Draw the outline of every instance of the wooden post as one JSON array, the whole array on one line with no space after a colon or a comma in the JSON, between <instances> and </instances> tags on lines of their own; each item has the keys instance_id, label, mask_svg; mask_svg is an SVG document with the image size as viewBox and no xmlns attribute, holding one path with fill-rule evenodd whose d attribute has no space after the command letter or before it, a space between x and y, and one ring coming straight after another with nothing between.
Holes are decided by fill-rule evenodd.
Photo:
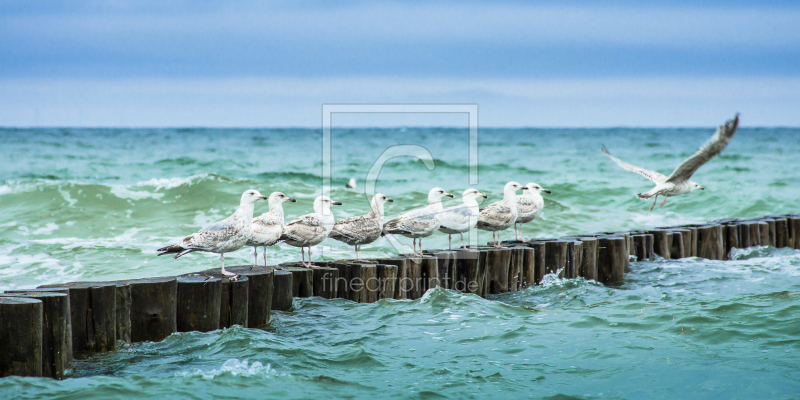
<instances>
[{"instance_id":1,"label":"wooden post","mask_svg":"<svg viewBox=\"0 0 800 400\"><path fill-rule=\"evenodd\" d=\"M713 260L721 260L724 249L722 234L722 229L721 225L707 225L705 226L698 227L698 257Z\"/></svg>"},{"instance_id":2,"label":"wooden post","mask_svg":"<svg viewBox=\"0 0 800 400\"><path fill-rule=\"evenodd\" d=\"M508 285L508 290L514 292L522 289L523 283L522 273L525 256L525 247L520 247L516 246L511 248L511 258L509 264L508 275L507 279Z\"/></svg>"},{"instance_id":3,"label":"wooden post","mask_svg":"<svg viewBox=\"0 0 800 400\"><path fill-rule=\"evenodd\" d=\"M64 340L64 354L66 359L64 364L66 369L73 364L73 351L72 326L71 311L72 307L68 305L67 314L65 317L66 330ZM57 293L69 295L69 289L61 287L62 288L43 288L24 290L8 290L4 292L9 294L16 293L24 294L27 293L36 292ZM68 298L66 303L69 303Z\"/></svg>"},{"instance_id":4,"label":"wooden post","mask_svg":"<svg viewBox=\"0 0 800 400\"><path fill-rule=\"evenodd\" d=\"M456 262L456 251L442 250L444 251L435 251L429 253L437 258L439 286L448 289L453 289L453 278L455 274Z\"/></svg>"},{"instance_id":5,"label":"wooden post","mask_svg":"<svg viewBox=\"0 0 800 400\"><path fill-rule=\"evenodd\" d=\"M387 264L376 264L377 279L379 284L378 300L385 299L394 299L394 292L396 285L398 266Z\"/></svg>"},{"instance_id":6,"label":"wooden post","mask_svg":"<svg viewBox=\"0 0 800 400\"><path fill-rule=\"evenodd\" d=\"M654 253L665 259L670 260L670 252L671 244L668 237L669 231L660 229L646 231L648 234L652 234L654 238Z\"/></svg>"},{"instance_id":7,"label":"wooden post","mask_svg":"<svg viewBox=\"0 0 800 400\"><path fill-rule=\"evenodd\" d=\"M39 299L18 297L0 297L0 378L13 375L20 376L38 377L42 376L43 355L43 303Z\"/></svg>"},{"instance_id":8,"label":"wooden post","mask_svg":"<svg viewBox=\"0 0 800 400\"><path fill-rule=\"evenodd\" d=\"M472 293L484 297L483 289L485 285L483 281L484 276L482 272L483 267L480 263L481 257L480 251L468 249L462 249L457 251L456 260L456 273L454 281L454 289L464 293Z\"/></svg>"},{"instance_id":9,"label":"wooden post","mask_svg":"<svg viewBox=\"0 0 800 400\"><path fill-rule=\"evenodd\" d=\"M725 236L725 241L724 239L725 247L723 257L724 260L728 260L730 256L731 250L734 248L742 248L739 237L739 227L736 225L730 224L732 225L725 225L723 233Z\"/></svg>"},{"instance_id":10,"label":"wooden post","mask_svg":"<svg viewBox=\"0 0 800 400\"><path fill-rule=\"evenodd\" d=\"M131 342L160 341L177 331L177 279L173 277L160 277L122 281L130 285L131 295ZM73 323L76 316L73 312Z\"/></svg>"},{"instance_id":11,"label":"wooden post","mask_svg":"<svg viewBox=\"0 0 800 400\"><path fill-rule=\"evenodd\" d=\"M182 276L177 279L177 310L176 323L178 332L188 332L192 331L207 332L219 329L220 323L222 280L218 278L207 278L200 276Z\"/></svg>"},{"instance_id":12,"label":"wooden post","mask_svg":"<svg viewBox=\"0 0 800 400\"><path fill-rule=\"evenodd\" d=\"M602 236L598 238L598 273L599 281L603 283L616 282L623 280L624 260L628 255L626 251L625 238L617 236Z\"/></svg>"},{"instance_id":13,"label":"wooden post","mask_svg":"<svg viewBox=\"0 0 800 400\"><path fill-rule=\"evenodd\" d=\"M536 258L535 249L531 247L523 246L519 246L522 249L523 255L521 277L521 285L519 288L520 290L528 287L535 284L535 266Z\"/></svg>"},{"instance_id":14,"label":"wooden post","mask_svg":"<svg viewBox=\"0 0 800 400\"><path fill-rule=\"evenodd\" d=\"M327 299L332 299L337 297L337 282L339 275L339 270L332 267L321 267L312 269L313 289L313 293L317 296Z\"/></svg>"},{"instance_id":15,"label":"wooden post","mask_svg":"<svg viewBox=\"0 0 800 400\"><path fill-rule=\"evenodd\" d=\"M273 278L274 287L272 297L271 310L288 311L292 308L293 296L293 275L291 272L284 270L274 271ZM340 296L347 293L343 290L338 290L340 289L337 282L337 294ZM342 277L341 270L340 271L340 277Z\"/></svg>"},{"instance_id":16,"label":"wooden post","mask_svg":"<svg viewBox=\"0 0 800 400\"><path fill-rule=\"evenodd\" d=\"M581 239L581 245L582 249L581 262L577 271L577 275L588 280L598 280L597 271L598 243L597 238L585 237Z\"/></svg>"},{"instance_id":17,"label":"wooden post","mask_svg":"<svg viewBox=\"0 0 800 400\"><path fill-rule=\"evenodd\" d=\"M758 221L757 223L759 230L760 246L771 246L770 235L770 231L769 224L764 221Z\"/></svg>"},{"instance_id":18,"label":"wooden post","mask_svg":"<svg viewBox=\"0 0 800 400\"><path fill-rule=\"evenodd\" d=\"M235 266L226 269L239 275L248 277L248 310L247 327L254 328L260 328L265 326L270 322L273 294L273 281L274 271L272 267L252 266Z\"/></svg>"},{"instance_id":19,"label":"wooden post","mask_svg":"<svg viewBox=\"0 0 800 400\"><path fill-rule=\"evenodd\" d=\"M422 284L422 295L428 290L440 285L438 261L437 257L432 256L422 258L421 270Z\"/></svg>"},{"instance_id":20,"label":"wooden post","mask_svg":"<svg viewBox=\"0 0 800 400\"><path fill-rule=\"evenodd\" d=\"M302 267L286 267L283 269L293 274L293 297L298 298L305 298L313 296L313 274L311 269Z\"/></svg>"},{"instance_id":21,"label":"wooden post","mask_svg":"<svg viewBox=\"0 0 800 400\"><path fill-rule=\"evenodd\" d=\"M511 258L511 249L487 249L485 250L481 250L482 253L486 252L486 261L488 269L488 275L489 280L488 285L489 287L488 294L500 294L508 291L508 277L509 265Z\"/></svg>"},{"instance_id":22,"label":"wooden post","mask_svg":"<svg viewBox=\"0 0 800 400\"><path fill-rule=\"evenodd\" d=\"M768 242L770 246L776 247L777 243L776 242L776 232L775 221L771 219L763 219L762 221L768 224L768 233L769 237ZM763 245L763 241L762 239L762 243Z\"/></svg>"},{"instance_id":23,"label":"wooden post","mask_svg":"<svg viewBox=\"0 0 800 400\"><path fill-rule=\"evenodd\" d=\"M547 241L545 244L545 273L548 274L556 273L560 270L559 277L563 277L563 270L565 269L567 261L567 247L568 245L566 241Z\"/></svg>"},{"instance_id":24,"label":"wooden post","mask_svg":"<svg viewBox=\"0 0 800 400\"><path fill-rule=\"evenodd\" d=\"M750 238L750 246L747 247L761 246L760 233L760 228L757 221L747 221L747 225L749 229L750 233L749 232Z\"/></svg>"},{"instance_id":25,"label":"wooden post","mask_svg":"<svg viewBox=\"0 0 800 400\"><path fill-rule=\"evenodd\" d=\"M422 258L416 257L407 257L407 281L404 283L407 296L408 299L414 300L422 297L424 293L424 286L422 280Z\"/></svg>"},{"instance_id":26,"label":"wooden post","mask_svg":"<svg viewBox=\"0 0 800 400\"><path fill-rule=\"evenodd\" d=\"M69 340L71 336L67 322L70 318L69 294L50 291L34 291L11 293L7 292L1 297L19 297L40 300L42 304L42 355L41 376L57 379L63 379L65 370L71 362L71 344ZM0 322L0 330L5 328ZM0 320L5 316L0 315ZM4 356L0 355L0 360Z\"/></svg>"},{"instance_id":27,"label":"wooden post","mask_svg":"<svg viewBox=\"0 0 800 400\"><path fill-rule=\"evenodd\" d=\"M131 301L131 290L129 285L118 281L116 284L116 304L115 308L116 322L116 340L125 342L126 343L131 343L131 322L130 317Z\"/></svg>"},{"instance_id":28,"label":"wooden post","mask_svg":"<svg viewBox=\"0 0 800 400\"><path fill-rule=\"evenodd\" d=\"M377 259L377 262L381 264L394 265L398 267L394 290L394 299L399 300L406 299L407 295L406 286L408 286L407 259L400 257L390 258Z\"/></svg>"},{"instance_id":29,"label":"wooden post","mask_svg":"<svg viewBox=\"0 0 800 400\"><path fill-rule=\"evenodd\" d=\"M636 234L638 235L633 235L634 245L636 252L637 261L643 261L648 259L647 248L647 236L643 234Z\"/></svg>"},{"instance_id":30,"label":"wooden post","mask_svg":"<svg viewBox=\"0 0 800 400\"><path fill-rule=\"evenodd\" d=\"M342 265L347 272L349 290L348 295L349 300L360 303L371 303L377 301L379 288L377 282L377 269L375 265L369 264L362 264L347 262ZM342 276L342 269L340 269L340 276Z\"/></svg>"},{"instance_id":31,"label":"wooden post","mask_svg":"<svg viewBox=\"0 0 800 400\"><path fill-rule=\"evenodd\" d=\"M117 284L104 282L74 282L65 284L41 286L44 288L63 288L68 290L69 295L72 332L72 353L112 351L116 349L116 327L117 323L116 310L116 288Z\"/></svg>"},{"instance_id":32,"label":"wooden post","mask_svg":"<svg viewBox=\"0 0 800 400\"><path fill-rule=\"evenodd\" d=\"M739 244L740 248L746 248L751 247L750 232L749 227L747 222L740 222L735 225L736 229L737 227L738 232L737 232L739 240Z\"/></svg>"},{"instance_id":33,"label":"wooden post","mask_svg":"<svg viewBox=\"0 0 800 400\"><path fill-rule=\"evenodd\" d=\"M533 242L528 244L528 246L533 248L535 252L534 280L534 283L538 285L541 281L546 273L546 246L545 242Z\"/></svg>"},{"instance_id":34,"label":"wooden post","mask_svg":"<svg viewBox=\"0 0 800 400\"><path fill-rule=\"evenodd\" d=\"M800 216L794 216L789 219L789 223L791 228L792 234L792 247L795 249L800 249Z\"/></svg>"},{"instance_id":35,"label":"wooden post","mask_svg":"<svg viewBox=\"0 0 800 400\"><path fill-rule=\"evenodd\" d=\"M790 247L789 233L787 220L784 218L774 219L775 223L775 228L776 234L775 239L776 247L779 248Z\"/></svg>"},{"instance_id":36,"label":"wooden post","mask_svg":"<svg viewBox=\"0 0 800 400\"><path fill-rule=\"evenodd\" d=\"M248 327L249 279L247 276L239 276L236 281L232 281L227 277L220 278L221 282L220 309L220 321L219 328L228 328L237 325L244 327Z\"/></svg>"},{"instance_id":37,"label":"wooden post","mask_svg":"<svg viewBox=\"0 0 800 400\"><path fill-rule=\"evenodd\" d=\"M670 255L670 259L679 259L685 257L685 251L683 239L683 232L672 230L670 233L671 240Z\"/></svg>"}]
</instances>

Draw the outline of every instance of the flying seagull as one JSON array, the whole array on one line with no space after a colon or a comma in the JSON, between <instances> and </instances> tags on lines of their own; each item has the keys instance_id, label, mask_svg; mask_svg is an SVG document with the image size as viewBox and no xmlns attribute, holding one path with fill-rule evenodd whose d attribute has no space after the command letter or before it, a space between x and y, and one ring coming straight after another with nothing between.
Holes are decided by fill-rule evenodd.
<instances>
[{"instance_id":1,"label":"flying seagull","mask_svg":"<svg viewBox=\"0 0 800 400\"><path fill-rule=\"evenodd\" d=\"M235 251L243 247L251 236L254 205L256 201L268 199L256 190L250 189L242 194L239 207L230 217L204 228L198 232L184 238L181 243L163 247L156 251L162 252L158 255L178 253L174 256L175 260L186 254L197 251L219 253L222 266L221 275L237 277L236 274L226 271L224 267L224 254Z\"/></svg>"},{"instance_id":2,"label":"flying seagull","mask_svg":"<svg viewBox=\"0 0 800 400\"><path fill-rule=\"evenodd\" d=\"M734 118L719 126L713 136L693 155L682 162L672 173L669 177L657 172L638 167L624 162L611 155L603 144L602 151L618 165L626 170L638 173L654 182L656 186L648 192L636 194L641 199L648 199L655 196L654 202L650 209L652 211L660 194L665 197L659 207L663 207L668 197L676 196L689 193L696 189L705 190L702 186L689 180L698 168L721 153L736 133L739 121L739 114L737 113Z\"/></svg>"}]
</instances>

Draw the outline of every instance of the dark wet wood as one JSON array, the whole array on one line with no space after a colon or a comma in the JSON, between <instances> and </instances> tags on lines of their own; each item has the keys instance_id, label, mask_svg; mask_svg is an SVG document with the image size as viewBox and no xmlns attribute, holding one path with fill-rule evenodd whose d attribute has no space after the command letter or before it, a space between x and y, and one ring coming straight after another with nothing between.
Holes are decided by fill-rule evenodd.
<instances>
[{"instance_id":1,"label":"dark wet wood","mask_svg":"<svg viewBox=\"0 0 800 400\"><path fill-rule=\"evenodd\" d=\"M625 243L626 239L620 236L602 236L598 238L598 281L605 283L614 282L618 282L623 280L625 260L628 256L627 247Z\"/></svg>"},{"instance_id":2,"label":"dark wet wood","mask_svg":"<svg viewBox=\"0 0 800 400\"><path fill-rule=\"evenodd\" d=\"M65 321L66 327L64 342L65 369L72 365L74 359L72 347L73 346L72 331L71 306L69 306ZM59 293L67 295L69 294L69 288L43 288L24 290L8 290L4 293L19 293L36 292Z\"/></svg>"},{"instance_id":3,"label":"dark wet wood","mask_svg":"<svg viewBox=\"0 0 800 400\"><path fill-rule=\"evenodd\" d=\"M724 248L723 230L721 225L706 225L697 228L698 236L698 257L713 260L723 260Z\"/></svg>"},{"instance_id":4,"label":"dark wet wood","mask_svg":"<svg viewBox=\"0 0 800 400\"><path fill-rule=\"evenodd\" d=\"M769 224L764 221L757 221L759 232L759 236L760 246L771 246L770 235L770 231Z\"/></svg>"},{"instance_id":5,"label":"dark wet wood","mask_svg":"<svg viewBox=\"0 0 800 400\"><path fill-rule=\"evenodd\" d=\"M418 257L407 257L407 279L403 284L408 299L415 300L423 296L425 290L422 275L422 258Z\"/></svg>"},{"instance_id":6,"label":"dark wet wood","mask_svg":"<svg viewBox=\"0 0 800 400\"><path fill-rule=\"evenodd\" d=\"M655 254L665 259L670 260L670 254L671 244L668 236L670 231L663 229L656 229L654 230L648 230L647 233L653 235L654 240L653 249Z\"/></svg>"},{"instance_id":7,"label":"dark wet wood","mask_svg":"<svg viewBox=\"0 0 800 400\"><path fill-rule=\"evenodd\" d=\"M723 229L725 249L724 248L723 259L728 260L730 256L732 248L740 248L744 247L740 244L739 233L739 227L733 223L729 225L725 225Z\"/></svg>"},{"instance_id":8,"label":"dark wet wood","mask_svg":"<svg viewBox=\"0 0 800 400\"><path fill-rule=\"evenodd\" d=\"M532 242L527 244L529 247L533 248L535 253L534 274L534 283L538 285L541 281L546 273L546 244L543 242Z\"/></svg>"},{"instance_id":9,"label":"dark wet wood","mask_svg":"<svg viewBox=\"0 0 800 400\"><path fill-rule=\"evenodd\" d=\"M274 271L272 267L254 266L235 266L227 269L231 272L248 277L248 308L247 327L254 328L261 328L267 326L269 323L271 315L273 294L273 281Z\"/></svg>"},{"instance_id":10,"label":"dark wet wood","mask_svg":"<svg viewBox=\"0 0 800 400\"><path fill-rule=\"evenodd\" d=\"M376 264L376 271L379 284L378 300L385 299L394 299L394 292L396 285L398 268L396 265L386 264Z\"/></svg>"},{"instance_id":11,"label":"dark wet wood","mask_svg":"<svg viewBox=\"0 0 800 400\"><path fill-rule=\"evenodd\" d=\"M293 295L293 275L291 272L283 270L275 270L273 276L274 288L272 294L271 308L274 310L283 311L288 311L292 309ZM342 291L337 291L338 295L346 294ZM340 276L342 276L340 270Z\"/></svg>"},{"instance_id":12,"label":"dark wet wood","mask_svg":"<svg viewBox=\"0 0 800 400\"><path fill-rule=\"evenodd\" d=\"M777 243L776 242L776 231L775 220L769 219L763 219L762 221L768 224L768 242L769 246L771 246L776 247ZM762 246L763 244L763 239L762 241Z\"/></svg>"},{"instance_id":13,"label":"dark wet wood","mask_svg":"<svg viewBox=\"0 0 800 400\"><path fill-rule=\"evenodd\" d=\"M775 247L780 248L791 247L788 223L785 218L778 218L774 219L775 223Z\"/></svg>"},{"instance_id":14,"label":"dark wet wood","mask_svg":"<svg viewBox=\"0 0 800 400\"><path fill-rule=\"evenodd\" d=\"M643 261L648 260L647 245L647 235L641 234L633 235L634 242L634 246L636 258L637 261Z\"/></svg>"},{"instance_id":15,"label":"dark wet wood","mask_svg":"<svg viewBox=\"0 0 800 400\"><path fill-rule=\"evenodd\" d=\"M9 297L0 297L0 378L13 375L18 376L38 377L42 376L43 355L43 302L33 298Z\"/></svg>"},{"instance_id":16,"label":"dark wet wood","mask_svg":"<svg viewBox=\"0 0 800 400\"><path fill-rule=\"evenodd\" d=\"M559 241L556 240L544 242L545 246L545 274L549 274L556 273L560 271L559 276L562 276L567 262L567 249L568 245L566 241Z\"/></svg>"},{"instance_id":17,"label":"dark wet wood","mask_svg":"<svg viewBox=\"0 0 800 400\"><path fill-rule=\"evenodd\" d=\"M511 258L509 264L508 275L507 279L509 291L517 291L522 289L523 285L523 266L525 259L525 253L526 247L515 246L511 248Z\"/></svg>"},{"instance_id":18,"label":"dark wet wood","mask_svg":"<svg viewBox=\"0 0 800 400\"><path fill-rule=\"evenodd\" d=\"M399 300L406 299L407 297L408 276L407 271L407 259L402 257L396 257L394 258L387 258L377 259L377 263L383 264L394 265L398 267L397 276L394 289L394 299Z\"/></svg>"},{"instance_id":19,"label":"dark wet wood","mask_svg":"<svg viewBox=\"0 0 800 400\"><path fill-rule=\"evenodd\" d=\"M438 258L433 256L424 257L421 265L422 289L421 287L422 294L435 287L440 285L440 280L438 262Z\"/></svg>"},{"instance_id":20,"label":"dark wet wood","mask_svg":"<svg viewBox=\"0 0 800 400\"><path fill-rule=\"evenodd\" d=\"M70 308L72 331L72 350L73 354L85 352L95 352L112 351L116 349L116 327L117 323L116 306L116 288L119 283L99 282L74 282L63 284L42 286L42 288L67 288L70 299Z\"/></svg>"},{"instance_id":21,"label":"dark wet wood","mask_svg":"<svg viewBox=\"0 0 800 400\"><path fill-rule=\"evenodd\" d=\"M670 249L670 259L679 259L685 257L685 250L683 238L683 232L674 230L673 229L670 233L671 246Z\"/></svg>"},{"instance_id":22,"label":"dark wet wood","mask_svg":"<svg viewBox=\"0 0 800 400\"><path fill-rule=\"evenodd\" d=\"M337 281L339 276L339 270L329 266L312 269L313 292L315 296L330 299L336 298Z\"/></svg>"},{"instance_id":23,"label":"dark wet wood","mask_svg":"<svg viewBox=\"0 0 800 400\"><path fill-rule=\"evenodd\" d=\"M526 246L521 246L523 257L522 262L521 277L519 289L523 289L535 284L536 253L534 248Z\"/></svg>"},{"instance_id":24,"label":"dark wet wood","mask_svg":"<svg viewBox=\"0 0 800 400\"><path fill-rule=\"evenodd\" d=\"M457 250L456 261L456 273L454 281L454 289L464 293L472 293L483 297L485 294L483 290L485 286L484 280L486 275L483 272L483 265L481 265L481 255L480 251L474 250L463 250Z\"/></svg>"},{"instance_id":25,"label":"dark wet wood","mask_svg":"<svg viewBox=\"0 0 800 400\"><path fill-rule=\"evenodd\" d=\"M131 297L131 309L130 313L131 323L131 342L160 341L177 331L177 277L162 277L121 281L120 282L130 285ZM75 321L73 313L73 322Z\"/></svg>"},{"instance_id":26,"label":"dark wet wood","mask_svg":"<svg viewBox=\"0 0 800 400\"><path fill-rule=\"evenodd\" d=\"M800 249L800 217L793 217L788 218L788 226L790 227L792 243L792 248L796 249Z\"/></svg>"},{"instance_id":27,"label":"dark wet wood","mask_svg":"<svg viewBox=\"0 0 800 400\"><path fill-rule=\"evenodd\" d=\"M455 250L443 250L441 251L434 251L429 253L437 258L438 275L439 285L447 289L452 289L455 274L456 264L456 256L457 254Z\"/></svg>"},{"instance_id":28,"label":"dark wet wood","mask_svg":"<svg viewBox=\"0 0 800 400\"><path fill-rule=\"evenodd\" d=\"M488 294L499 294L508 292L509 288L508 280L509 270L509 266L511 259L511 249L507 248L503 249L484 249L480 252L486 254L485 258L486 260L488 283Z\"/></svg>"},{"instance_id":29,"label":"dark wet wood","mask_svg":"<svg viewBox=\"0 0 800 400\"><path fill-rule=\"evenodd\" d=\"M222 280L214 277L192 276L182 276L177 279L177 332L184 332L196 331L201 332L209 332L219 329L222 292Z\"/></svg>"},{"instance_id":30,"label":"dark wet wood","mask_svg":"<svg viewBox=\"0 0 800 400\"><path fill-rule=\"evenodd\" d=\"M313 296L313 273L310 268L300 267L286 267L285 270L293 274L293 297L298 298L305 298Z\"/></svg>"},{"instance_id":31,"label":"dark wet wood","mask_svg":"<svg viewBox=\"0 0 800 400\"><path fill-rule=\"evenodd\" d=\"M597 268L598 246L598 241L596 238L586 237L581 239L582 247L581 263L580 264L576 275L582 277L588 280L597 280L598 278Z\"/></svg>"},{"instance_id":32,"label":"dark wet wood","mask_svg":"<svg viewBox=\"0 0 800 400\"><path fill-rule=\"evenodd\" d=\"M69 294L50 291L39 291L31 290L0 294L3 297L22 297L40 300L42 304L42 356L41 376L57 379L63 379L65 369L69 367L71 360L71 334L68 330L70 327L67 322L70 318ZM3 326L0 322L0 330Z\"/></svg>"}]
</instances>

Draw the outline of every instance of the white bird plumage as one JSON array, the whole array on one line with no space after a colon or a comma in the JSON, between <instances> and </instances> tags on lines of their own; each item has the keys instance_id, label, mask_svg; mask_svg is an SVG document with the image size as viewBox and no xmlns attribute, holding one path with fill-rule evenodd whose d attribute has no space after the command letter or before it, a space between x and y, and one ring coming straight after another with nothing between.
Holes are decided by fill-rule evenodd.
<instances>
[{"instance_id":1,"label":"white bird plumage","mask_svg":"<svg viewBox=\"0 0 800 400\"><path fill-rule=\"evenodd\" d=\"M478 219L477 228L481 230L492 231L495 247L500 248L499 232L512 226L516 221L518 214L516 195L516 191L527 189L516 182L509 182L504 187L504 196L502 200L491 204L480 211Z\"/></svg>"},{"instance_id":2,"label":"white bird plumage","mask_svg":"<svg viewBox=\"0 0 800 400\"><path fill-rule=\"evenodd\" d=\"M384 227L385 232L391 234L400 234L406 237L413 238L413 255L423 256L422 249L421 238L429 236L438 230L441 222L440 215L443 209L441 202L442 197L455 197L451 194L446 192L442 189L437 187L430 190L428 196L428 205L422 208L409 211L397 218L391 220L386 223ZM416 253L416 247L417 239L419 239L419 254Z\"/></svg>"},{"instance_id":3,"label":"white bird plumage","mask_svg":"<svg viewBox=\"0 0 800 400\"><path fill-rule=\"evenodd\" d=\"M370 210L367 214L348 218L337 221L329 235L329 237L355 247L356 257L356 261L361 261L360 252L360 245L369 244L380 238L382 232L384 215L384 203L394 201L383 194L378 193L372 198Z\"/></svg>"},{"instance_id":4,"label":"white bird plumage","mask_svg":"<svg viewBox=\"0 0 800 400\"><path fill-rule=\"evenodd\" d=\"M257 190L249 189L242 194L239 206L233 214L227 218L214 224L210 225L191 235L187 236L178 244L163 247L159 249L160 255L177 253L174 258L176 259L186 254L197 251L218 253L222 264L221 273L226 276L236 276L236 274L226 271L224 265L224 254L242 248L247 242L251 236L254 205L256 201L268 199Z\"/></svg>"},{"instance_id":5,"label":"white bird plumage","mask_svg":"<svg viewBox=\"0 0 800 400\"><path fill-rule=\"evenodd\" d=\"M273 192L269 197L269 211L253 219L251 235L245 246L254 246L254 265L257 265L257 251L258 247L264 247L264 266L267 267L266 251L266 247L275 245L278 241L282 233L284 224L284 211L282 206L284 202L295 202L296 200L287 196L281 192Z\"/></svg>"},{"instance_id":6,"label":"white bird plumage","mask_svg":"<svg viewBox=\"0 0 800 400\"><path fill-rule=\"evenodd\" d=\"M285 225L279 240L284 242L292 246L301 248L301 252L302 264L307 267L315 267L311 262L311 247L320 243L327 237L335 223L334 217L330 206L335 205L342 205L342 202L334 201L326 196L318 196L315 200L313 205L314 213L304 215L297 218ZM304 248L308 246L309 259L309 263L305 264L305 257Z\"/></svg>"},{"instance_id":7,"label":"white bird plumage","mask_svg":"<svg viewBox=\"0 0 800 400\"><path fill-rule=\"evenodd\" d=\"M648 192L636 194L641 199L648 199L655 196L653 204L650 208L651 212L660 194L665 197L659 207L663 207L668 197L676 196L689 193L697 189L704 190L705 188L696 183L689 180L698 168L721 153L736 133L739 121L738 112L733 119L718 127L714 135L702 145L698 151L678 165L669 177L660 173L632 165L622 161L611 155L603 144L601 151L623 169L637 173L654 182L656 186Z\"/></svg>"},{"instance_id":8,"label":"white bird plumage","mask_svg":"<svg viewBox=\"0 0 800 400\"><path fill-rule=\"evenodd\" d=\"M460 234L462 242L462 247L466 248L463 237L463 233L473 229L477 223L479 212L479 206L477 202L477 198L486 198L489 197L475 189L467 189L462 193L463 203L455 206L449 207L443 210L440 215L441 224L438 230L448 235L448 248L452 250L451 241L451 234Z\"/></svg>"},{"instance_id":9,"label":"white bird plumage","mask_svg":"<svg viewBox=\"0 0 800 400\"><path fill-rule=\"evenodd\" d=\"M551 193L551 191L543 188L538 184L530 182L526 186L522 194L517 197L517 201L518 215L514 225L517 240L527 241L522 236L522 224L527 223L532 221L540 215L544 208L544 200L540 193ZM517 225L519 225L519 232L517 235Z\"/></svg>"}]
</instances>

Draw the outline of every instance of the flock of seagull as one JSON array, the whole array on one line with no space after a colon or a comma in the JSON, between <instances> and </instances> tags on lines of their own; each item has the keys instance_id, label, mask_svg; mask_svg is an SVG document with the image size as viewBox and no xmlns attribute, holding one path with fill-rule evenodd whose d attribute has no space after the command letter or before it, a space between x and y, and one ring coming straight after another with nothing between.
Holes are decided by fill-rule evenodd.
<instances>
[{"instance_id":1,"label":"flock of seagull","mask_svg":"<svg viewBox=\"0 0 800 400\"><path fill-rule=\"evenodd\" d=\"M239 207L231 216L184 238L180 243L160 248L158 255L175 254L174 259L195 251L219 253L222 266L221 274L235 278L236 274L224 269L224 254L249 246L254 247L254 264L257 264L258 247L264 247L264 265L267 265L266 248L282 242L301 249L302 265L311 268L315 267L311 261L311 248L329 237L355 247L357 260L361 260L360 247L372 243L382 236L398 234L413 239L413 256L424 257L421 239L440 232L448 235L449 248L452 249L452 234L461 235L462 247L466 248L462 234L475 228L492 232L495 247L500 247L500 232L513 226L516 239L526 241L521 236L521 225L535 220L544 209L544 200L540 193L552 193L538 184L532 183L523 186L516 182L509 182L504 186L503 199L480 209L477 200L488 196L471 187L462 193L462 204L443 209L442 198L455 196L438 187L429 190L427 206L409 211L384 223L384 204L393 200L380 193L374 195L367 214L335 221L331 207L343 204L326 196L318 196L313 203L314 213L303 215L284 225L283 203L296 200L280 192L274 192L268 198L255 189L249 189L242 194ZM664 196L661 208L666 202L666 198L681 195L703 187L689 179L698 168L719 154L733 137L738 127L739 113L734 118L719 127L713 136L694 154L683 162L668 176L626 163L612 156L603 145L602 152L623 169L641 174L657 184L652 190L636 195L641 199L655 198L650 210L655 206L658 196ZM255 202L268 199L269 211L253 219ZM356 187L352 178L346 187ZM308 247L308 263L304 258Z\"/></svg>"}]
</instances>

